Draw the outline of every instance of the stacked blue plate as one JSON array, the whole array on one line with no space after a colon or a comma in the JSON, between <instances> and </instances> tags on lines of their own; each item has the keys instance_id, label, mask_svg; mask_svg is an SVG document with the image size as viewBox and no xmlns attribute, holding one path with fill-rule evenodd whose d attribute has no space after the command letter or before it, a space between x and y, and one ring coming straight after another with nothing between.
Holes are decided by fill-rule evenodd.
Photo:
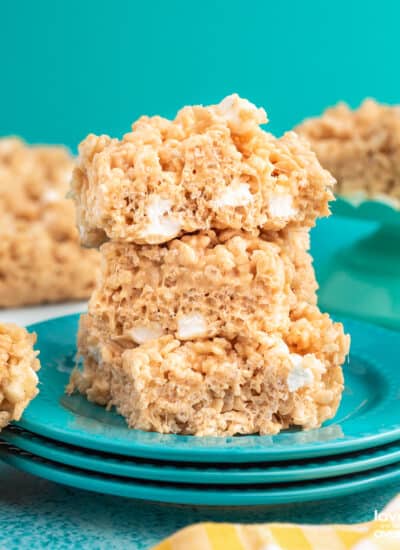
<instances>
[{"instance_id":1,"label":"stacked blue plate","mask_svg":"<svg viewBox=\"0 0 400 550\"><path fill-rule=\"evenodd\" d=\"M400 480L400 371L395 355L400 346L400 334L360 322L341 319L352 338L352 350L349 361L345 366L346 387L341 406L335 418L319 429L307 431L287 431L275 436L241 436L225 438L164 435L128 429L121 416L88 402L81 396L66 396L64 390L74 363L78 315L73 315L33 325L30 330L37 332L42 364L40 394L27 409L21 422L1 432L0 458L11 465L50 480L93 491L146 500L196 505L259 505L323 499L356 492Z\"/></svg>"}]
</instances>

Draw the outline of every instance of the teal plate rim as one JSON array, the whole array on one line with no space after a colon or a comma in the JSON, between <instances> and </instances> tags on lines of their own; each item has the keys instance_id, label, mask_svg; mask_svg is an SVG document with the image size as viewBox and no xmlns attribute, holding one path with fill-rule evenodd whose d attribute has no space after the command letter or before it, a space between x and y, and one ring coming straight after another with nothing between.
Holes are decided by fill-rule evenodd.
<instances>
[{"instance_id":1,"label":"teal plate rim","mask_svg":"<svg viewBox=\"0 0 400 550\"><path fill-rule=\"evenodd\" d=\"M50 461L85 470L123 477L180 483L217 484L283 483L336 477L352 473L363 472L400 462L400 442L394 443L368 450L345 454L338 457L318 458L310 461L276 462L234 465L221 463L216 465L183 463L178 463L141 459L99 452L64 444L60 442L47 439L14 426L10 426L1 432L0 439L14 447Z\"/></svg>"},{"instance_id":2,"label":"teal plate rim","mask_svg":"<svg viewBox=\"0 0 400 550\"><path fill-rule=\"evenodd\" d=\"M336 195L336 199L332 204L332 213L336 215L357 219L374 221L384 225L395 227L400 227L400 202L398 208L394 203L386 202L380 198L373 198L363 197L365 198L350 197L343 195Z\"/></svg>"},{"instance_id":3,"label":"teal plate rim","mask_svg":"<svg viewBox=\"0 0 400 550\"><path fill-rule=\"evenodd\" d=\"M345 366L346 389L341 406L335 418L319 429L307 431L286 431L274 436L198 437L150 432L128 429L121 416L89 402L81 396L68 397L63 394L73 362L75 351L75 340L79 315L75 314L31 325L29 329L37 333L42 365L40 395L30 404L18 426L34 433L70 444L111 453L162 460L201 462L261 462L325 456L351 452L389 443L400 438L400 371L397 367L393 350L398 349L400 344L400 333L355 320L339 318L352 336L352 350L349 363Z\"/></svg>"},{"instance_id":4,"label":"teal plate rim","mask_svg":"<svg viewBox=\"0 0 400 550\"><path fill-rule=\"evenodd\" d=\"M285 484L273 484L203 487L191 484L175 485L170 483L128 479L73 468L55 463L8 446L3 443L0 447L0 460L16 468L51 481L85 490L148 501L192 505L219 506L249 506L312 501L333 498L376 488L400 480L400 469L399 464L376 469L365 474L358 474L337 478Z\"/></svg>"}]
</instances>

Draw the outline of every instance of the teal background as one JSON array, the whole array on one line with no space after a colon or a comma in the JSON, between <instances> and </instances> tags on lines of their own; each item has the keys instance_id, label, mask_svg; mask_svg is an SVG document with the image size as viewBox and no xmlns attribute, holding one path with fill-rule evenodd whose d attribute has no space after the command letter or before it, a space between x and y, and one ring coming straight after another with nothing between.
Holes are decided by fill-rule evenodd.
<instances>
[{"instance_id":1,"label":"teal background","mask_svg":"<svg viewBox=\"0 0 400 550\"><path fill-rule=\"evenodd\" d=\"M399 64L399 30L400 2L393 0L337 0L330 2L311 0L261 1L155 1L103 0L20 1L2 2L0 8L0 134L18 134L33 142L64 142L73 149L88 132L120 135L129 130L130 123L142 113L172 116L182 104L217 102L225 95L235 91L266 107L271 119L271 130L278 133L290 128L304 117L319 113L326 106L345 98L354 107L367 95L389 103L398 101L400 79Z\"/></svg>"}]
</instances>

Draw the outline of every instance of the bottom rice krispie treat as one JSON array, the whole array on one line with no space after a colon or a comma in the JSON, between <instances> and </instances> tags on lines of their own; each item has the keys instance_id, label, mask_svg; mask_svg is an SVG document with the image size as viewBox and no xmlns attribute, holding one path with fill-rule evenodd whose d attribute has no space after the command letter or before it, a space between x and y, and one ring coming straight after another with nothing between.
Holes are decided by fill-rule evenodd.
<instances>
[{"instance_id":1,"label":"bottom rice krispie treat","mask_svg":"<svg viewBox=\"0 0 400 550\"><path fill-rule=\"evenodd\" d=\"M255 332L253 338L238 337L231 341L219 337L194 341L182 341L169 335L151 340L141 345L126 347L126 342L103 341L90 316L82 316L79 337L79 352L83 359L83 371L77 369L73 372L67 391L71 393L76 390L87 396L89 400L110 407L114 406L126 419L129 427L163 433L176 433L202 435L273 434L291 426L313 429L336 414L343 388L342 365L349 348L349 337L344 334L342 325L331 321L328 315L320 313L316 306L302 303L292 312L288 330L283 333Z\"/></svg>"},{"instance_id":2,"label":"bottom rice krispie treat","mask_svg":"<svg viewBox=\"0 0 400 550\"><path fill-rule=\"evenodd\" d=\"M322 165L331 172L337 180L336 193L361 199L365 197L387 202L400 209L400 106L392 106L380 104L369 98L357 110L351 110L344 102L328 109L319 117L307 120L295 130L309 140Z\"/></svg>"},{"instance_id":3,"label":"bottom rice krispie treat","mask_svg":"<svg viewBox=\"0 0 400 550\"><path fill-rule=\"evenodd\" d=\"M0 324L0 430L13 420L19 420L23 412L29 403L38 393L38 377L36 373L40 369L40 364L37 358L38 352L32 349L37 337L33 334L30 334L24 329L12 324Z\"/></svg>"}]
</instances>

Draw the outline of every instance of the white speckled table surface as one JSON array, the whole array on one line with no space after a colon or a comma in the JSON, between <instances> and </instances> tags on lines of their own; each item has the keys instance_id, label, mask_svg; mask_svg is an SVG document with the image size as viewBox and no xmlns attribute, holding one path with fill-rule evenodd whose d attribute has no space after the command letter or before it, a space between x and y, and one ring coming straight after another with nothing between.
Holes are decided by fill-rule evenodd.
<instances>
[{"instance_id":1,"label":"white speckled table surface","mask_svg":"<svg viewBox=\"0 0 400 550\"><path fill-rule=\"evenodd\" d=\"M184 507L156 504L97 494L56 484L13 469L0 463L0 549L19 550L38 548L50 548L54 550L71 548L110 549L147 549L174 531L191 523L205 521L264 522L270 521L312 523L351 523L367 521L373 518L374 510L382 508L400 489L400 484L351 496L318 502L255 508L223 509ZM85 308L85 303L71 304L0 311L0 321L10 321L25 325L44 319L81 311ZM326 236L331 233L334 220L322 224L314 236L314 251L317 270L329 253ZM341 233L346 234L347 227L343 226Z\"/></svg>"}]
</instances>

